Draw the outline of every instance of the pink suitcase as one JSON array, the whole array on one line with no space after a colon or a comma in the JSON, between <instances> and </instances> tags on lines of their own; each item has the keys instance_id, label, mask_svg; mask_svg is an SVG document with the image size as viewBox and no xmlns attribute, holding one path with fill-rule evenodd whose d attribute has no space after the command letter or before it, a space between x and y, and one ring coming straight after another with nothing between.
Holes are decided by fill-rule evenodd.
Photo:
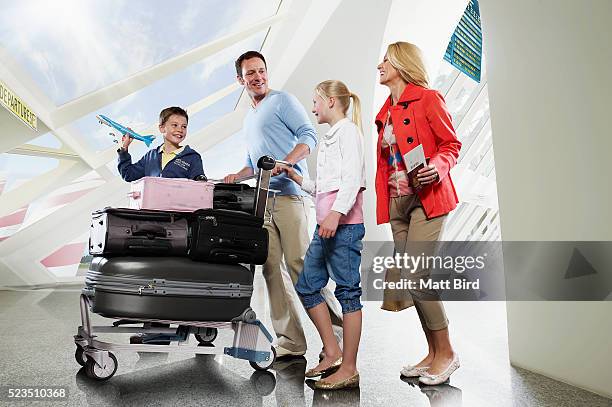
<instances>
[{"instance_id":1,"label":"pink suitcase","mask_svg":"<svg viewBox=\"0 0 612 407\"><path fill-rule=\"evenodd\" d=\"M172 211L190 212L199 209L213 208L213 197L214 183L177 178L145 177L131 183L131 192L129 193L130 209L142 209Z\"/></svg>"}]
</instances>

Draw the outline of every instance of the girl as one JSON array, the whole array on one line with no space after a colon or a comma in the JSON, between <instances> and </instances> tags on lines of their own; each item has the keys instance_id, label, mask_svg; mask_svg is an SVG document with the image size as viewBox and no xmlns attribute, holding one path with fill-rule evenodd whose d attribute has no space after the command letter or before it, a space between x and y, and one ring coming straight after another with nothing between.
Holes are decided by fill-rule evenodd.
<instances>
[{"instance_id":1,"label":"girl","mask_svg":"<svg viewBox=\"0 0 612 407\"><path fill-rule=\"evenodd\" d=\"M436 91L428 88L428 80L420 50L412 44L404 42L389 44L385 58L378 66L381 84L389 88L390 95L377 116L376 123L378 130L376 186L378 224L390 222L396 249L400 253L405 252L412 243L425 241L434 242L438 240L447 214L456 207L458 200L449 172L456 163L461 145L456 136L443 97ZM431 290L408 290L419 316L428 344L429 352L419 363L403 367L401 376L418 377L422 384L433 385L444 383L459 366L459 360L451 345L448 330L448 322L443 305L436 293ZM403 157L413 149L422 145L427 164L417 172L417 180L409 180ZM427 279L429 274L428 270L420 270L412 275L416 279ZM392 309L397 310L407 307L403 305ZM383 303L384 310L392 308ZM417 280L415 286L420 287Z\"/></svg>"},{"instance_id":2,"label":"girl","mask_svg":"<svg viewBox=\"0 0 612 407\"><path fill-rule=\"evenodd\" d=\"M349 91L345 84L339 81L327 80L316 86L312 111L319 124L325 123L330 125L329 131L323 136L317 159L317 182L302 177L292 168L284 168L289 177L301 186L303 190L315 196L317 224L313 237L304 259L304 268L296 284L296 290L318 331L323 343L323 358L319 364L306 372L306 377L315 377L334 372L329 377L315 382L315 387L321 389L338 389L359 386L359 377L356 361L362 326L361 304L360 269L362 242L365 233L362 210L362 192L365 188L365 170L360 121L360 102L357 96ZM335 296L341 304L343 315L343 351L335 339L328 309L321 294L321 289L326 286L330 277L336 282ZM353 102L352 122L346 117L351 98Z\"/></svg>"}]
</instances>

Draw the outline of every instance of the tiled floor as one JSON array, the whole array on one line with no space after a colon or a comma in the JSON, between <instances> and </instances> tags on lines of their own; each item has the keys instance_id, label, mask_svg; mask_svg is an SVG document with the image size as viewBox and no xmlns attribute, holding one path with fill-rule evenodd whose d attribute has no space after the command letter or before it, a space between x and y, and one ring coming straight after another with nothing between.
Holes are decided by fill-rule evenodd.
<instances>
[{"instance_id":1,"label":"tiled floor","mask_svg":"<svg viewBox=\"0 0 612 407\"><path fill-rule=\"evenodd\" d=\"M612 400L509 366L504 303L487 302L473 303L447 303L447 311L451 324L451 334L461 358L462 367L452 376L450 384L433 387L422 387L399 378L400 366L415 361L425 352L425 344L415 312L411 310L395 313L381 312L378 303L366 303L364 310L364 329L359 358L361 389L335 392L313 391L304 381L305 368L315 364L321 345L313 326L303 313L303 320L310 346L305 358L277 362L269 373L255 372L247 362L225 356L182 354L140 354L129 352L118 352L119 368L115 376L107 382L94 382L86 377L74 360L75 345L72 337L80 323L78 305L79 289L8 292L0 292L0 334L1 358L0 383L5 386L64 386L68 388L68 399L51 405L128 405L285 406L335 405L392 406L612 406ZM257 278L253 305L260 318L270 327L267 315L265 295L261 278ZM231 331L221 331L215 343L221 348L231 342ZM116 334L112 339L127 343L128 334ZM109 321L95 315L94 324L101 324ZM8 401L4 395L0 402L4 404Z\"/></svg>"}]
</instances>

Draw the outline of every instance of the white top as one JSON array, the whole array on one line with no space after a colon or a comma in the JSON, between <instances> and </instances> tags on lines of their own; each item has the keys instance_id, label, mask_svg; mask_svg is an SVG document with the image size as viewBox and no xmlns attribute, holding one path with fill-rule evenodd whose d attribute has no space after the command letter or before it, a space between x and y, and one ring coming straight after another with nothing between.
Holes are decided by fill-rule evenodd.
<instances>
[{"instance_id":1,"label":"white top","mask_svg":"<svg viewBox=\"0 0 612 407\"><path fill-rule=\"evenodd\" d=\"M317 176L316 181L304 178L301 186L303 190L314 196L319 193L338 191L336 199L331 209L346 215L354 205L358 193L365 188L365 169L363 139L358 127L348 118L344 118L331 127L321 140L317 158Z\"/></svg>"}]
</instances>

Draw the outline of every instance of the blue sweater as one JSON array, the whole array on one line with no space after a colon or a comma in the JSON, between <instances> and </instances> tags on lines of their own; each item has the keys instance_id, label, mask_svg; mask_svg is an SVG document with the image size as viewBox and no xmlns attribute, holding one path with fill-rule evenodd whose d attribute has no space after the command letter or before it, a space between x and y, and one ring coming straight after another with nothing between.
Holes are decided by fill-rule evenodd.
<instances>
[{"instance_id":1,"label":"blue sweater","mask_svg":"<svg viewBox=\"0 0 612 407\"><path fill-rule=\"evenodd\" d=\"M294 149L297 144L306 144L310 149L310 153L314 152L317 142L316 132L305 110L296 97L286 92L271 90L266 97L247 113L244 123L243 129L247 146L247 156L245 165L254 169L259 158L264 155L269 155L276 159L282 160ZM282 191L278 195L306 195L297 184L290 179L283 173L272 178L270 182L270 188ZM309 178L306 160L304 159L295 164L297 170L304 178Z\"/></svg>"},{"instance_id":2,"label":"blue sweater","mask_svg":"<svg viewBox=\"0 0 612 407\"><path fill-rule=\"evenodd\" d=\"M167 178L182 178L193 179L200 175L204 175L202 160L200 154L186 145L182 151L165 166L163 170L161 168L161 150L162 146L149 150L138 162L132 164L131 156L127 151L119 153L118 164L118 170L124 180L129 182L134 181L146 176L162 177Z\"/></svg>"}]
</instances>

